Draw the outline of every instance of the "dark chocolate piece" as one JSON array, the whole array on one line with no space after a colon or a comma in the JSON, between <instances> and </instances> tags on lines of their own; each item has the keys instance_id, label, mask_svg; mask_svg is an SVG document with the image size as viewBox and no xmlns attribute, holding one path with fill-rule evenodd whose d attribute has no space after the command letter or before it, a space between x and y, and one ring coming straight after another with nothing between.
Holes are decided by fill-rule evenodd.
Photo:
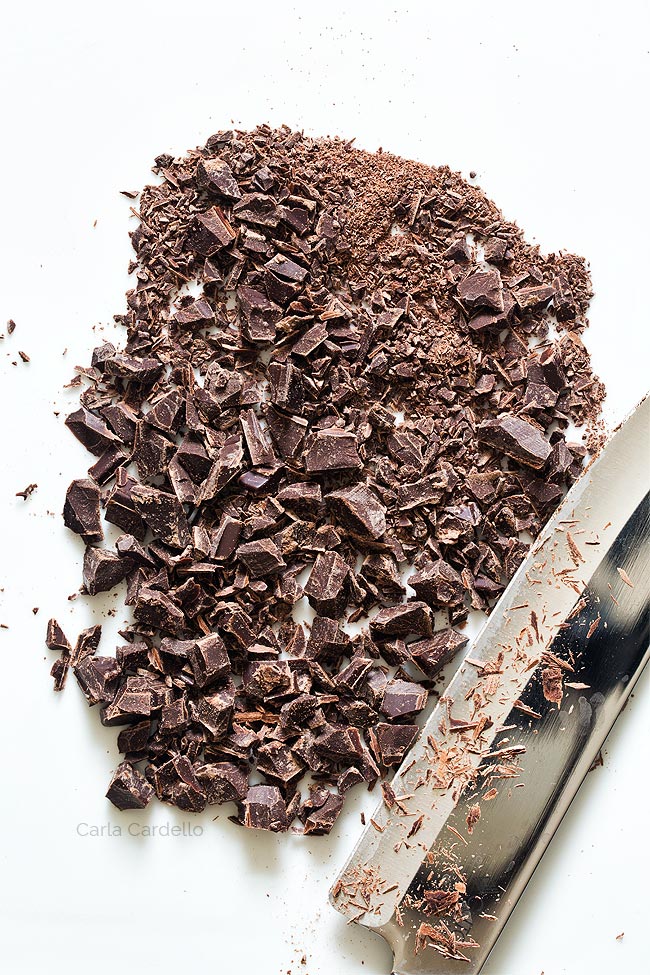
<instances>
[{"instance_id":1,"label":"dark chocolate piece","mask_svg":"<svg viewBox=\"0 0 650 975\"><path fill-rule=\"evenodd\" d=\"M64 523L69 529L82 537L86 543L100 542L103 538L100 516L100 492L96 482L86 479L72 481L67 490L63 513Z\"/></svg>"},{"instance_id":2,"label":"dark chocolate piece","mask_svg":"<svg viewBox=\"0 0 650 975\"><path fill-rule=\"evenodd\" d=\"M520 417L504 414L494 420L488 420L479 426L477 433L480 440L496 448L526 466L536 469L543 467L551 452L551 446L538 428Z\"/></svg>"},{"instance_id":3,"label":"dark chocolate piece","mask_svg":"<svg viewBox=\"0 0 650 975\"><path fill-rule=\"evenodd\" d=\"M190 543L191 539L189 528L186 516L182 506L175 496L152 487L137 484L130 493L137 511L156 537L172 548L183 548Z\"/></svg>"},{"instance_id":4,"label":"dark chocolate piece","mask_svg":"<svg viewBox=\"0 0 650 975\"><path fill-rule=\"evenodd\" d=\"M104 549L88 546L85 551L83 563L83 581L87 591L91 595L110 590L119 584L126 576L130 568L128 560L122 559L114 553Z\"/></svg>"},{"instance_id":5,"label":"dark chocolate piece","mask_svg":"<svg viewBox=\"0 0 650 975\"><path fill-rule=\"evenodd\" d=\"M123 762L118 767L112 777L106 796L117 808L123 811L129 809L144 809L155 794L153 788L144 776L128 762Z\"/></svg>"},{"instance_id":6,"label":"dark chocolate piece","mask_svg":"<svg viewBox=\"0 0 650 975\"><path fill-rule=\"evenodd\" d=\"M361 468L362 464L358 454L357 443L353 434L338 430L323 430L317 432L310 440L305 452L305 468L309 474L343 471Z\"/></svg>"},{"instance_id":7,"label":"dark chocolate piece","mask_svg":"<svg viewBox=\"0 0 650 975\"><path fill-rule=\"evenodd\" d=\"M351 532L362 537L366 536L377 540L386 532L386 509L373 492L363 485L356 485L350 488L342 489L328 494L325 499L328 510L332 512L335 518Z\"/></svg>"},{"instance_id":8,"label":"dark chocolate piece","mask_svg":"<svg viewBox=\"0 0 650 975\"><path fill-rule=\"evenodd\" d=\"M395 636L406 636L410 634L420 634L427 637L431 632L431 612L429 607L425 602L412 601L395 606L382 608L370 621L370 631L374 638L381 638Z\"/></svg>"}]
</instances>

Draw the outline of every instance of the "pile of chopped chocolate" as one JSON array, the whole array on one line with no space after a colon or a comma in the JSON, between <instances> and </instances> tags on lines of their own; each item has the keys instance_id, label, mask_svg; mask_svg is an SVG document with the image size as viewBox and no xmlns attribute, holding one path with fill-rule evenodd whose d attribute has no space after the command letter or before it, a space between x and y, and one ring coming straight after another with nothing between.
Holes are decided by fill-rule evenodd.
<instances>
[{"instance_id":1,"label":"pile of chopped chocolate","mask_svg":"<svg viewBox=\"0 0 650 975\"><path fill-rule=\"evenodd\" d=\"M102 724L121 727L117 744L124 756L107 794L119 809L144 807L154 795L187 811L234 800L244 826L283 831L298 817L306 834L329 833L351 786L374 783L402 760L419 733L417 721L441 667L467 640L460 631L471 607L488 613L543 524L583 466L587 447L564 437L570 423L585 424L595 435L603 390L580 338L592 289L583 260L570 254L542 256L481 192L452 171L352 149L351 144L263 126L252 132L220 132L182 159L156 158L157 182L142 191L133 239L136 286L127 296L125 349L103 343L80 374L88 383L66 425L98 460L66 493L64 522L86 542L82 582L90 596L126 582L125 602L134 613L115 655L98 656L99 626L83 632L74 649L54 620L49 624L47 645L61 652L52 672L59 690L70 667L90 705L99 705ZM123 532L112 547L103 547L102 514Z\"/></svg>"}]
</instances>

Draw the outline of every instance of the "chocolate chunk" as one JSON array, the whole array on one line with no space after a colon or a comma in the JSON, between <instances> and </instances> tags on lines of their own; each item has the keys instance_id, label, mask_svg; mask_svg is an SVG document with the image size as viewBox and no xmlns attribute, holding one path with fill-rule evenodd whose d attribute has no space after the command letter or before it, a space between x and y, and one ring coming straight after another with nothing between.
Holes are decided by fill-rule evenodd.
<instances>
[{"instance_id":1,"label":"chocolate chunk","mask_svg":"<svg viewBox=\"0 0 650 975\"><path fill-rule=\"evenodd\" d=\"M182 610L164 593L142 586L138 592L134 612L134 616L141 624L159 629L165 632L177 633L183 629L186 624L186 617Z\"/></svg>"},{"instance_id":2,"label":"chocolate chunk","mask_svg":"<svg viewBox=\"0 0 650 975\"><path fill-rule=\"evenodd\" d=\"M276 493L276 498L285 508L303 519L316 519L322 511L322 492L319 484L312 482L298 482L286 486Z\"/></svg>"},{"instance_id":3,"label":"chocolate chunk","mask_svg":"<svg viewBox=\"0 0 650 975\"><path fill-rule=\"evenodd\" d=\"M174 319L179 328L189 330L206 328L213 324L215 319L215 314L213 308L204 298L200 298L183 305L175 314ZM179 395L173 393L171 395Z\"/></svg>"},{"instance_id":4,"label":"chocolate chunk","mask_svg":"<svg viewBox=\"0 0 650 975\"><path fill-rule=\"evenodd\" d=\"M415 601L381 609L371 620L370 625L371 634L376 638L395 636L405 636L411 634L420 634L426 636L431 634L431 612L426 603Z\"/></svg>"},{"instance_id":5,"label":"chocolate chunk","mask_svg":"<svg viewBox=\"0 0 650 975\"><path fill-rule=\"evenodd\" d=\"M249 571L251 578L255 579L274 574L285 568L286 564L278 547L271 539L264 539L257 541L250 542L239 546L236 551L237 558L241 560Z\"/></svg>"},{"instance_id":6,"label":"chocolate chunk","mask_svg":"<svg viewBox=\"0 0 650 975\"><path fill-rule=\"evenodd\" d=\"M155 791L144 776L128 762L122 762L118 767L112 777L106 796L117 808L123 811L129 809L144 809L153 797Z\"/></svg>"},{"instance_id":7,"label":"chocolate chunk","mask_svg":"<svg viewBox=\"0 0 650 975\"><path fill-rule=\"evenodd\" d=\"M252 464L256 466L272 464L277 460L265 429L261 425L257 416L253 410L248 410L240 415L240 422Z\"/></svg>"},{"instance_id":8,"label":"chocolate chunk","mask_svg":"<svg viewBox=\"0 0 650 975\"><path fill-rule=\"evenodd\" d=\"M117 689L117 683L122 674L122 668L120 662L112 657L100 657L89 655L80 659L73 668L76 679L90 706L107 703L113 700Z\"/></svg>"},{"instance_id":9,"label":"chocolate chunk","mask_svg":"<svg viewBox=\"0 0 650 975\"><path fill-rule=\"evenodd\" d=\"M246 222L262 226L276 227L279 220L279 214L276 202L270 196L260 193L245 193L233 209L233 215Z\"/></svg>"},{"instance_id":10,"label":"chocolate chunk","mask_svg":"<svg viewBox=\"0 0 650 975\"><path fill-rule=\"evenodd\" d=\"M151 530L154 536L173 548L183 548L190 543L191 537L186 516L182 506L175 496L152 487L137 484L130 493L136 510Z\"/></svg>"},{"instance_id":11,"label":"chocolate chunk","mask_svg":"<svg viewBox=\"0 0 650 975\"><path fill-rule=\"evenodd\" d=\"M276 275L288 281L302 283L309 272L298 264L285 256L277 253L273 258L266 263L265 267Z\"/></svg>"},{"instance_id":12,"label":"chocolate chunk","mask_svg":"<svg viewBox=\"0 0 650 975\"><path fill-rule=\"evenodd\" d=\"M499 271L495 269L488 271L478 271L471 274L459 283L457 290L460 299L466 309L471 310L478 308L487 308L499 313L504 310L503 287Z\"/></svg>"},{"instance_id":13,"label":"chocolate chunk","mask_svg":"<svg viewBox=\"0 0 650 975\"><path fill-rule=\"evenodd\" d=\"M305 652L307 657L314 660L338 659L345 651L350 638L339 626L337 621L326 617L316 616L313 621L311 631Z\"/></svg>"},{"instance_id":14,"label":"chocolate chunk","mask_svg":"<svg viewBox=\"0 0 650 975\"><path fill-rule=\"evenodd\" d=\"M117 437L111 432L103 421L82 407L68 416L65 423L74 435L86 448L90 452L98 456L119 443Z\"/></svg>"},{"instance_id":15,"label":"chocolate chunk","mask_svg":"<svg viewBox=\"0 0 650 975\"><path fill-rule=\"evenodd\" d=\"M344 802L343 796L333 793L329 793L325 802L309 814L304 823L304 831L305 835L325 835L329 834L339 815L342 809Z\"/></svg>"},{"instance_id":16,"label":"chocolate chunk","mask_svg":"<svg viewBox=\"0 0 650 975\"><path fill-rule=\"evenodd\" d=\"M551 446L538 428L520 417L504 414L497 419L487 421L479 426L477 433L480 440L496 448L524 465L537 469L543 467L551 452Z\"/></svg>"},{"instance_id":17,"label":"chocolate chunk","mask_svg":"<svg viewBox=\"0 0 650 975\"><path fill-rule=\"evenodd\" d=\"M435 677L445 663L455 655L457 651L467 644L469 638L448 627L435 633L432 637L409 644L409 652L412 658L429 678Z\"/></svg>"},{"instance_id":18,"label":"chocolate chunk","mask_svg":"<svg viewBox=\"0 0 650 975\"><path fill-rule=\"evenodd\" d=\"M268 778L286 784L302 774L304 767L288 746L279 741L271 741L259 747L257 754L257 768Z\"/></svg>"},{"instance_id":19,"label":"chocolate chunk","mask_svg":"<svg viewBox=\"0 0 650 975\"><path fill-rule=\"evenodd\" d=\"M217 193L228 200L239 200L242 195L231 168L223 159L213 158L200 161L197 168L197 181L201 187Z\"/></svg>"},{"instance_id":20,"label":"chocolate chunk","mask_svg":"<svg viewBox=\"0 0 650 975\"><path fill-rule=\"evenodd\" d=\"M552 285L541 284L515 289L513 293L519 308L522 312L533 311L548 304L554 296L555 290Z\"/></svg>"},{"instance_id":21,"label":"chocolate chunk","mask_svg":"<svg viewBox=\"0 0 650 975\"><path fill-rule=\"evenodd\" d=\"M334 517L350 531L359 536L379 539L386 532L386 509L373 492L363 485L356 485L352 487L332 492L326 496L325 500L328 510L333 513Z\"/></svg>"},{"instance_id":22,"label":"chocolate chunk","mask_svg":"<svg viewBox=\"0 0 650 975\"><path fill-rule=\"evenodd\" d=\"M104 367L107 372L126 381L132 381L146 385L151 385L158 379L164 368L160 361L154 358L142 358L122 353L118 353L105 360Z\"/></svg>"},{"instance_id":23,"label":"chocolate chunk","mask_svg":"<svg viewBox=\"0 0 650 975\"><path fill-rule=\"evenodd\" d=\"M140 541L144 540L146 532L146 526L133 500L132 493L137 482L129 476L125 469L121 468L117 472L115 484L108 495L105 512L105 520L116 525Z\"/></svg>"},{"instance_id":24,"label":"chocolate chunk","mask_svg":"<svg viewBox=\"0 0 650 975\"><path fill-rule=\"evenodd\" d=\"M189 721L189 717L185 699L181 697L162 707L159 729L162 732L176 733L184 730L188 727Z\"/></svg>"},{"instance_id":25,"label":"chocolate chunk","mask_svg":"<svg viewBox=\"0 0 650 975\"><path fill-rule=\"evenodd\" d=\"M101 625L97 624L81 631L77 639L71 658L71 663L74 668L84 659L95 654L98 648L101 639L102 629Z\"/></svg>"},{"instance_id":26,"label":"chocolate chunk","mask_svg":"<svg viewBox=\"0 0 650 975\"><path fill-rule=\"evenodd\" d=\"M418 598L434 608L453 606L461 602L465 594L465 588L460 575L451 565L440 559L425 564L415 573L409 577L408 583L415 592Z\"/></svg>"},{"instance_id":27,"label":"chocolate chunk","mask_svg":"<svg viewBox=\"0 0 650 975\"><path fill-rule=\"evenodd\" d=\"M335 618L342 614L347 603L349 588L348 582L350 570L348 566L337 552L326 552L318 555L307 582L304 587L304 591L310 603L320 616Z\"/></svg>"},{"instance_id":28,"label":"chocolate chunk","mask_svg":"<svg viewBox=\"0 0 650 975\"><path fill-rule=\"evenodd\" d=\"M207 687L228 675L231 669L230 660L225 646L218 634L213 633L197 641L189 652L188 657L197 686L202 689Z\"/></svg>"},{"instance_id":29,"label":"chocolate chunk","mask_svg":"<svg viewBox=\"0 0 650 975\"><path fill-rule=\"evenodd\" d=\"M110 590L119 584L127 575L130 567L128 561L109 551L94 547L88 546L85 551L83 563L83 582L89 594L93 595Z\"/></svg>"},{"instance_id":30,"label":"chocolate chunk","mask_svg":"<svg viewBox=\"0 0 650 975\"><path fill-rule=\"evenodd\" d=\"M245 338L254 343L269 343L275 339L275 326L282 316L282 309L271 301L261 292L251 287L241 285L237 290L237 295L242 315L242 330Z\"/></svg>"},{"instance_id":31,"label":"chocolate chunk","mask_svg":"<svg viewBox=\"0 0 650 975\"><path fill-rule=\"evenodd\" d=\"M418 507L425 504L434 504L439 502L444 494L445 486L439 475L430 475L416 481L401 484L398 489L398 497L401 510L406 510Z\"/></svg>"},{"instance_id":32,"label":"chocolate chunk","mask_svg":"<svg viewBox=\"0 0 650 975\"><path fill-rule=\"evenodd\" d=\"M118 750L125 755L134 756L145 756L146 754L151 732L151 723L146 720L125 728L119 733L117 741Z\"/></svg>"},{"instance_id":33,"label":"chocolate chunk","mask_svg":"<svg viewBox=\"0 0 650 975\"><path fill-rule=\"evenodd\" d=\"M243 825L249 828L270 830L274 832L282 832L287 830L290 826L287 816L286 804L278 788L274 786L260 785L250 787L243 804Z\"/></svg>"},{"instance_id":34,"label":"chocolate chunk","mask_svg":"<svg viewBox=\"0 0 650 975\"><path fill-rule=\"evenodd\" d=\"M305 468L309 474L323 473L356 469L363 466L358 454L356 439L353 434L338 430L321 430L311 437L305 452Z\"/></svg>"},{"instance_id":35,"label":"chocolate chunk","mask_svg":"<svg viewBox=\"0 0 650 975\"><path fill-rule=\"evenodd\" d=\"M383 714L392 719L408 716L420 711L425 707L428 695L426 690L418 684L398 679L392 679L387 685L380 708Z\"/></svg>"},{"instance_id":36,"label":"chocolate chunk","mask_svg":"<svg viewBox=\"0 0 650 975\"><path fill-rule=\"evenodd\" d=\"M417 725L409 724L392 724L378 723L373 730L374 747L378 760L386 767L400 764L420 733Z\"/></svg>"},{"instance_id":37,"label":"chocolate chunk","mask_svg":"<svg viewBox=\"0 0 650 975\"><path fill-rule=\"evenodd\" d=\"M195 254L205 257L210 257L227 247L234 241L236 234L233 228L221 209L216 206L197 216L188 238L188 246Z\"/></svg>"},{"instance_id":38,"label":"chocolate chunk","mask_svg":"<svg viewBox=\"0 0 650 975\"><path fill-rule=\"evenodd\" d=\"M56 619L53 618L48 621L46 636L46 645L48 649L63 652L71 653L72 649L71 645Z\"/></svg>"},{"instance_id":39,"label":"chocolate chunk","mask_svg":"<svg viewBox=\"0 0 650 975\"><path fill-rule=\"evenodd\" d=\"M220 804L230 801L241 802L246 798L249 789L248 776L236 765L230 762L205 763L196 768L196 775L206 796L208 804Z\"/></svg>"}]
</instances>

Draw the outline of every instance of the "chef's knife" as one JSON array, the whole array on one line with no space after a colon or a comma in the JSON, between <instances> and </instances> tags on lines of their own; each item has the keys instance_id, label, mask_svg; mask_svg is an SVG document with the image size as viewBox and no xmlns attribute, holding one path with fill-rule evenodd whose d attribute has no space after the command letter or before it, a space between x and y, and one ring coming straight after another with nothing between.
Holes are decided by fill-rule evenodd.
<instances>
[{"instance_id":1,"label":"chef's knife","mask_svg":"<svg viewBox=\"0 0 650 975\"><path fill-rule=\"evenodd\" d=\"M521 565L427 721L331 892L331 904L348 918L373 929L388 941L394 952L394 975L479 972L640 674L650 654L650 502L648 469L650 453L650 396L636 408L572 488Z\"/></svg>"}]
</instances>

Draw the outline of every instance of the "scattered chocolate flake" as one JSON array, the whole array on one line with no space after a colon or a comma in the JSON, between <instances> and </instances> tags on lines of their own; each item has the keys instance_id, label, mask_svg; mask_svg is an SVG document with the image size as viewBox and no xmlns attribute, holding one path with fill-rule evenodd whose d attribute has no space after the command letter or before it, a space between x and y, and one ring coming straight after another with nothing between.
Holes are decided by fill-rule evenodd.
<instances>
[{"instance_id":1,"label":"scattered chocolate flake","mask_svg":"<svg viewBox=\"0 0 650 975\"><path fill-rule=\"evenodd\" d=\"M201 811L208 803L235 802L242 825L285 832L298 819L305 834L329 833L349 788L374 781L405 758L417 734L415 716L426 706L428 681L467 642L460 629L471 607L489 612L544 523L585 464L586 448L565 439L569 424L586 424L593 443L604 389L593 375L582 339L592 289L584 261L572 254L541 255L480 191L452 171L353 149L350 144L262 126L252 132L220 132L184 157L158 156L154 165L159 181L141 190L133 240L136 281L117 320L126 332L122 349L105 341L94 350L89 368L78 370L79 406L65 423L96 460L66 492L65 523L86 541L82 578L91 596L125 581L124 600L134 614L115 656L97 656L99 631L84 631L73 649L54 625L47 637L60 654L54 677L61 687L68 668L105 725L116 726L123 763L110 787L119 803L146 803L152 794L187 811ZM420 937L455 958L464 945L439 926ZM478 679L498 685L504 655L478 667ZM100 512L124 534L103 549ZM305 599L315 614L310 627L293 618ZM480 717L453 726L481 737ZM363 624L353 637L345 623ZM548 658L545 669L564 668Z\"/></svg>"},{"instance_id":2,"label":"scattered chocolate flake","mask_svg":"<svg viewBox=\"0 0 650 975\"><path fill-rule=\"evenodd\" d=\"M474 828L481 816L480 804L473 804L469 809L466 819L468 834L472 834Z\"/></svg>"},{"instance_id":3,"label":"scattered chocolate flake","mask_svg":"<svg viewBox=\"0 0 650 975\"><path fill-rule=\"evenodd\" d=\"M9 319L7 323L7 334L12 335L16 328L16 324L14 320L13 319Z\"/></svg>"},{"instance_id":4,"label":"scattered chocolate flake","mask_svg":"<svg viewBox=\"0 0 650 975\"><path fill-rule=\"evenodd\" d=\"M561 668L556 666L543 668L541 672L542 686L543 693L546 700L552 703L560 704L563 697L563 672Z\"/></svg>"},{"instance_id":5,"label":"scattered chocolate flake","mask_svg":"<svg viewBox=\"0 0 650 975\"><path fill-rule=\"evenodd\" d=\"M631 588L634 588L634 585L629 576L625 570L617 566L617 571L620 577L625 584Z\"/></svg>"},{"instance_id":6,"label":"scattered chocolate flake","mask_svg":"<svg viewBox=\"0 0 650 975\"><path fill-rule=\"evenodd\" d=\"M16 497L20 497L26 500L34 493L38 486L36 483L30 483L26 488L21 491L16 492Z\"/></svg>"}]
</instances>

